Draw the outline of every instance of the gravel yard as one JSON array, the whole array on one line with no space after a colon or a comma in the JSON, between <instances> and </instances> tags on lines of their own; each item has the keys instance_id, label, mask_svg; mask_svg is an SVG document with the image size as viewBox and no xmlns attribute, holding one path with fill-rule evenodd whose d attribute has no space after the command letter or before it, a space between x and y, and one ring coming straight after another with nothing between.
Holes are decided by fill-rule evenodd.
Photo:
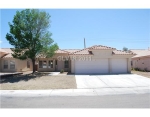
<instances>
[{"instance_id":1,"label":"gravel yard","mask_svg":"<svg viewBox=\"0 0 150 117\"><path fill-rule=\"evenodd\" d=\"M133 71L132 69L131 73L134 74L140 75L146 77L150 78L150 72L137 71Z\"/></svg>"},{"instance_id":2,"label":"gravel yard","mask_svg":"<svg viewBox=\"0 0 150 117\"><path fill-rule=\"evenodd\" d=\"M77 88L76 83L75 76L73 75L56 75L48 76L48 74L33 75L29 74L31 75L21 75L8 78L1 78L0 89L1 90L34 90L51 89L75 89Z\"/></svg>"}]
</instances>

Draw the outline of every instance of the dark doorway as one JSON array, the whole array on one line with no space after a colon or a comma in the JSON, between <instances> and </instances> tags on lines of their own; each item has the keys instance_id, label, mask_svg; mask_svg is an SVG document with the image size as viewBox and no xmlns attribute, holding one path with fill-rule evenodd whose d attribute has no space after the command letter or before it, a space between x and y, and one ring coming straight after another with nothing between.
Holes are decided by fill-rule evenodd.
<instances>
[{"instance_id":1,"label":"dark doorway","mask_svg":"<svg viewBox=\"0 0 150 117\"><path fill-rule=\"evenodd\" d=\"M39 70L38 69L38 65L35 65L35 71Z\"/></svg>"}]
</instances>

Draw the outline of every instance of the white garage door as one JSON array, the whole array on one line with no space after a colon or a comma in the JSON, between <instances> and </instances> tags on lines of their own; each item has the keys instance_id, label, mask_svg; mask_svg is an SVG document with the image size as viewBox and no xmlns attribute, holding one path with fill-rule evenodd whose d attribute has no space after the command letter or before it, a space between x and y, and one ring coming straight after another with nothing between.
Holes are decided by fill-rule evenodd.
<instances>
[{"instance_id":1,"label":"white garage door","mask_svg":"<svg viewBox=\"0 0 150 117\"><path fill-rule=\"evenodd\" d=\"M111 64L112 62L112 73L127 73L127 59L112 59Z\"/></svg>"},{"instance_id":2,"label":"white garage door","mask_svg":"<svg viewBox=\"0 0 150 117\"><path fill-rule=\"evenodd\" d=\"M78 74L104 74L108 73L108 59L99 59L95 61L75 61L75 73Z\"/></svg>"}]
</instances>

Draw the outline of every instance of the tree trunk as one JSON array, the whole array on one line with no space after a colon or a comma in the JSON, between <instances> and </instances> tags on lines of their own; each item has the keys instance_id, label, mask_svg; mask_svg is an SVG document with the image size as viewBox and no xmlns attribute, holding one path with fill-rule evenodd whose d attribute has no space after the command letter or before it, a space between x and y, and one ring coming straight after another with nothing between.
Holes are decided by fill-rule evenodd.
<instances>
[{"instance_id":1,"label":"tree trunk","mask_svg":"<svg viewBox=\"0 0 150 117\"><path fill-rule=\"evenodd\" d=\"M32 73L36 72L35 71L35 59L32 59L33 71Z\"/></svg>"}]
</instances>

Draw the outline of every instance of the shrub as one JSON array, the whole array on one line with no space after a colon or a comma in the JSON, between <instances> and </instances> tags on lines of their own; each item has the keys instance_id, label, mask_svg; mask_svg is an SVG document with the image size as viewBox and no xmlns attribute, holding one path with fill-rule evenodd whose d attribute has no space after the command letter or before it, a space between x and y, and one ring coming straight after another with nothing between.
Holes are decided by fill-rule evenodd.
<instances>
[{"instance_id":1,"label":"shrub","mask_svg":"<svg viewBox=\"0 0 150 117\"><path fill-rule=\"evenodd\" d=\"M144 72L147 72L148 71L147 68L144 68Z\"/></svg>"},{"instance_id":2,"label":"shrub","mask_svg":"<svg viewBox=\"0 0 150 117\"><path fill-rule=\"evenodd\" d=\"M130 69L134 71L136 69L132 68Z\"/></svg>"},{"instance_id":3,"label":"shrub","mask_svg":"<svg viewBox=\"0 0 150 117\"><path fill-rule=\"evenodd\" d=\"M135 71L140 71L140 68L134 68Z\"/></svg>"},{"instance_id":4,"label":"shrub","mask_svg":"<svg viewBox=\"0 0 150 117\"><path fill-rule=\"evenodd\" d=\"M65 71L62 69L61 68L60 73L63 73Z\"/></svg>"}]
</instances>

